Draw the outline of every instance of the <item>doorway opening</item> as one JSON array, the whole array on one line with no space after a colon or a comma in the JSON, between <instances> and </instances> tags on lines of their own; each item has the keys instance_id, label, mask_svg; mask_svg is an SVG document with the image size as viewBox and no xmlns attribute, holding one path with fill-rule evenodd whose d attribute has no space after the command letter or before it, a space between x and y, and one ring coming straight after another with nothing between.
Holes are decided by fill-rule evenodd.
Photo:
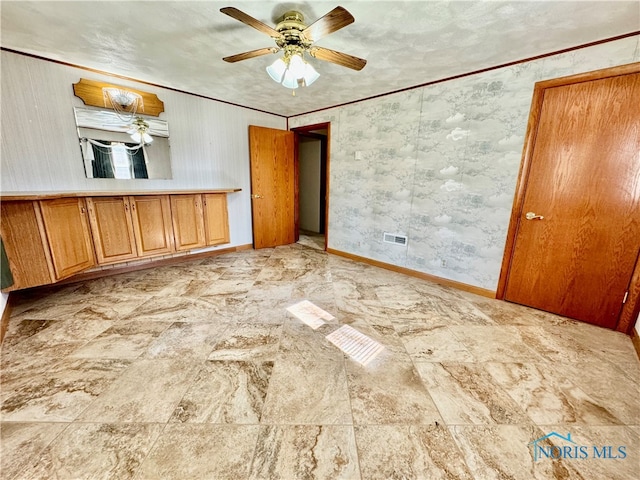
<instances>
[{"instance_id":1,"label":"doorway opening","mask_svg":"<svg viewBox=\"0 0 640 480\"><path fill-rule=\"evenodd\" d=\"M295 196L295 219L296 241L312 248L326 250L328 241L327 230L328 218L328 195L329 151L330 123L323 123L291 129L295 134L294 146L295 152L295 183L296 187Z\"/></svg>"}]
</instances>

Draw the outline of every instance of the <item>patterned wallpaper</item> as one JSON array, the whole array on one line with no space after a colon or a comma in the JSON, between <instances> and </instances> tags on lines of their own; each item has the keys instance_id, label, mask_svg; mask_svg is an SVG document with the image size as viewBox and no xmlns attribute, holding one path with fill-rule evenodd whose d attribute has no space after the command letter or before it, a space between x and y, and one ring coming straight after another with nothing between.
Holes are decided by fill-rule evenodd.
<instances>
[{"instance_id":1,"label":"patterned wallpaper","mask_svg":"<svg viewBox=\"0 0 640 480\"><path fill-rule=\"evenodd\" d=\"M497 286L533 90L536 81L640 61L640 38L633 37L612 42L337 108L290 118L289 128L331 121L329 216L328 232L330 248L491 290ZM408 235L407 247L383 243L383 232Z\"/></svg>"}]
</instances>

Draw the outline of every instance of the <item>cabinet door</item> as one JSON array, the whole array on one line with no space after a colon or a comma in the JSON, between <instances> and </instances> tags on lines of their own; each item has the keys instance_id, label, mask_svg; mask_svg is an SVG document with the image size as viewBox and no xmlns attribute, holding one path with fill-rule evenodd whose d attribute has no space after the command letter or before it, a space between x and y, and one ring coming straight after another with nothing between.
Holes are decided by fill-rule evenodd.
<instances>
[{"instance_id":1,"label":"cabinet door","mask_svg":"<svg viewBox=\"0 0 640 480\"><path fill-rule=\"evenodd\" d=\"M111 263L136 258L137 254L129 201L127 197L93 197L87 198L87 204L89 211L89 216L97 260L99 264Z\"/></svg>"},{"instance_id":2,"label":"cabinet door","mask_svg":"<svg viewBox=\"0 0 640 480\"><path fill-rule=\"evenodd\" d=\"M45 200L39 202L45 236L48 244L56 280L67 277L95 265L92 242L84 199L80 198L61 198L63 199Z\"/></svg>"},{"instance_id":3,"label":"cabinet door","mask_svg":"<svg viewBox=\"0 0 640 480\"><path fill-rule=\"evenodd\" d=\"M144 196L128 197L131 208L132 217L138 256L148 256L171 253L175 251L171 225L171 214L169 198L167 195Z\"/></svg>"},{"instance_id":4,"label":"cabinet door","mask_svg":"<svg viewBox=\"0 0 640 480\"><path fill-rule=\"evenodd\" d=\"M171 201L173 228L176 245L176 250L188 250L206 245L205 240L203 212L201 194L185 194L183 195L171 195Z\"/></svg>"},{"instance_id":5,"label":"cabinet door","mask_svg":"<svg viewBox=\"0 0 640 480\"><path fill-rule=\"evenodd\" d=\"M0 231L8 259L9 266L14 280L13 284L3 291L14 290L52 283L54 280L46 248L41 235L36 211L39 207L37 202L29 201L2 201L0 205Z\"/></svg>"},{"instance_id":6,"label":"cabinet door","mask_svg":"<svg viewBox=\"0 0 640 480\"><path fill-rule=\"evenodd\" d=\"M230 242L228 217L227 202L227 198L226 194L204 194L203 197L206 241L207 245L216 245Z\"/></svg>"}]
</instances>

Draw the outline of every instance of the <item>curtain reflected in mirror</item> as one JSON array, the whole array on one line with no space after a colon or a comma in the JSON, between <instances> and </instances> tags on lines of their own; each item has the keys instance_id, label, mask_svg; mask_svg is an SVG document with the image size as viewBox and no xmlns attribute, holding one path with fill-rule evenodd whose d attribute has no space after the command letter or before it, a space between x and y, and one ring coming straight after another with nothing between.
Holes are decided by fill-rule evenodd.
<instances>
[{"instance_id":1,"label":"curtain reflected in mirror","mask_svg":"<svg viewBox=\"0 0 640 480\"><path fill-rule=\"evenodd\" d=\"M146 166L147 162L143 144L112 142L102 143L87 139L87 141L91 146L91 151L86 151L85 156L93 156L92 163L93 178L114 178L118 179L149 178Z\"/></svg>"},{"instance_id":2,"label":"curtain reflected in mirror","mask_svg":"<svg viewBox=\"0 0 640 480\"><path fill-rule=\"evenodd\" d=\"M132 138L132 122L125 122L112 111L76 107L74 109L86 177L91 178L139 179L171 179L169 134L167 122L159 119L136 117L147 126L146 133L151 137L136 143Z\"/></svg>"}]
</instances>

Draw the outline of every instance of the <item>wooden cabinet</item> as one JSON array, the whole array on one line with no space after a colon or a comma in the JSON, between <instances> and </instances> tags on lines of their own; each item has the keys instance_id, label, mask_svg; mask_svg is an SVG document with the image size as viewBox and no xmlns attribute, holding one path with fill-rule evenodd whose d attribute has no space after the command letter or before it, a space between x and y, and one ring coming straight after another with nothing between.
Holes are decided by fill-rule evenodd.
<instances>
[{"instance_id":1,"label":"wooden cabinet","mask_svg":"<svg viewBox=\"0 0 640 480\"><path fill-rule=\"evenodd\" d=\"M147 195L139 196L129 197L132 211L133 226L134 230L138 256L148 256L171 253L175 251L171 217L171 209L168 195Z\"/></svg>"},{"instance_id":2,"label":"wooden cabinet","mask_svg":"<svg viewBox=\"0 0 640 480\"><path fill-rule=\"evenodd\" d=\"M129 260L138 257L131 213L131 208L128 197L87 197L87 203L97 260L99 264L104 264Z\"/></svg>"},{"instance_id":3,"label":"wooden cabinet","mask_svg":"<svg viewBox=\"0 0 640 480\"><path fill-rule=\"evenodd\" d=\"M230 242L227 202L227 196L224 194L203 194L204 220L206 244L210 246L222 244Z\"/></svg>"},{"instance_id":4,"label":"wooden cabinet","mask_svg":"<svg viewBox=\"0 0 640 480\"><path fill-rule=\"evenodd\" d=\"M6 291L16 290L50 283L56 280L52 274L52 266L41 237L39 222L39 207L38 202L30 201L13 201L0 203L0 234L3 240L14 282Z\"/></svg>"},{"instance_id":5,"label":"wooden cabinet","mask_svg":"<svg viewBox=\"0 0 640 480\"><path fill-rule=\"evenodd\" d=\"M99 264L106 264L124 261L142 257L172 253L174 248L171 224L171 213L169 201L169 197L165 195L147 196L91 197L87 199L96 254Z\"/></svg>"},{"instance_id":6,"label":"wooden cabinet","mask_svg":"<svg viewBox=\"0 0 640 480\"><path fill-rule=\"evenodd\" d=\"M15 284L3 290L9 291L53 283L99 264L114 264L151 256L166 255L191 249L229 243L229 232L226 194L238 189L202 192L180 191L131 195L121 192L105 192L101 194L42 194L34 193L3 195L0 205L0 230Z\"/></svg>"},{"instance_id":7,"label":"wooden cabinet","mask_svg":"<svg viewBox=\"0 0 640 480\"><path fill-rule=\"evenodd\" d=\"M171 195L171 202L173 229L177 250L188 250L205 246L205 227L203 214L202 197L200 194L191 194L189 195Z\"/></svg>"},{"instance_id":8,"label":"wooden cabinet","mask_svg":"<svg viewBox=\"0 0 640 480\"><path fill-rule=\"evenodd\" d=\"M9 202L2 202L2 216L1 231L14 281L13 285L5 290L14 290L52 283L96 265L84 198L63 198L52 200Z\"/></svg>"},{"instance_id":9,"label":"wooden cabinet","mask_svg":"<svg viewBox=\"0 0 640 480\"><path fill-rule=\"evenodd\" d=\"M187 250L207 246L213 246L230 242L228 221L227 200L225 194L206 193L204 194L180 195L171 195L171 203L174 235L177 250Z\"/></svg>"},{"instance_id":10,"label":"wooden cabinet","mask_svg":"<svg viewBox=\"0 0 640 480\"><path fill-rule=\"evenodd\" d=\"M46 239L53 267L55 280L59 280L91 267L95 264L91 235L86 210L84 198L62 198L51 200L44 200L39 202L43 227L40 232Z\"/></svg>"}]
</instances>

